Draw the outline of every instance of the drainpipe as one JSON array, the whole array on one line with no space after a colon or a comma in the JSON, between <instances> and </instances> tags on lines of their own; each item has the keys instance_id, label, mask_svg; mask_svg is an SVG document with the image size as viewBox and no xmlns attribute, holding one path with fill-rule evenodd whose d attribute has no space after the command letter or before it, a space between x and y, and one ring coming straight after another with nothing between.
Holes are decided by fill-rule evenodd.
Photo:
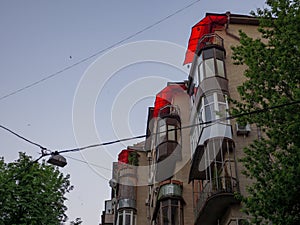
<instances>
[{"instance_id":1,"label":"drainpipe","mask_svg":"<svg viewBox=\"0 0 300 225\"><path fill-rule=\"evenodd\" d=\"M236 35L229 32L228 29L230 21L230 16L231 14L228 10L226 13L227 18L227 22L225 27L225 31L226 35L227 35L232 38L238 41L240 41L240 38Z\"/></svg>"}]
</instances>

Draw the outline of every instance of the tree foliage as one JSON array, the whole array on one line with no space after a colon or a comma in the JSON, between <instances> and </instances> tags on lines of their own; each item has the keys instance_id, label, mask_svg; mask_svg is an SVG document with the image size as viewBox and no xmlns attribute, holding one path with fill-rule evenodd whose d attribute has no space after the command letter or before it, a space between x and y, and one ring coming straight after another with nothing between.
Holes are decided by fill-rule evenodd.
<instances>
[{"instance_id":1,"label":"tree foliage","mask_svg":"<svg viewBox=\"0 0 300 225\"><path fill-rule=\"evenodd\" d=\"M65 212L67 207L63 204L66 199L65 194L72 189L69 179L69 175L64 176L58 169L51 165L47 165L44 161L41 163L33 162L30 157L21 152L19 158L17 161L10 163L5 163L3 157L0 161L0 225L29 224L33 225L38 224L58 225L67 220Z\"/></svg>"},{"instance_id":2,"label":"tree foliage","mask_svg":"<svg viewBox=\"0 0 300 225\"><path fill-rule=\"evenodd\" d=\"M70 224L71 225L78 225L82 224L83 220L82 222L81 218L76 218L75 221L71 221Z\"/></svg>"},{"instance_id":3,"label":"tree foliage","mask_svg":"<svg viewBox=\"0 0 300 225\"><path fill-rule=\"evenodd\" d=\"M253 224L264 224L270 222L274 224L300 224L300 178L300 106L299 102L300 98L300 21L299 0L267 0L267 9L259 9L253 14L259 18L260 22L259 30L262 39L253 39L240 31L240 45L233 48L234 52L233 58L237 64L246 64L247 68L244 74L248 79L238 88L241 98L240 102L235 101L235 108L232 112L237 114L265 108L266 112L244 117L243 121L257 124L266 134L261 138L245 149L246 156L242 160L245 167L245 174L255 182L248 188L249 196L243 198L246 212L253 216ZM271 110L267 110L277 105L282 105Z\"/></svg>"}]
</instances>

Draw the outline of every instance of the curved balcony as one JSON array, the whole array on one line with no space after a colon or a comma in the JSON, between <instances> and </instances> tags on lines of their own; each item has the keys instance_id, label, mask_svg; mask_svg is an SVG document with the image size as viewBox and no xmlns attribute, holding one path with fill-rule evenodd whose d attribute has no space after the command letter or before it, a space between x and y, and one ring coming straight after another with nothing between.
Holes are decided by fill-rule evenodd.
<instances>
[{"instance_id":1,"label":"curved balcony","mask_svg":"<svg viewBox=\"0 0 300 225\"><path fill-rule=\"evenodd\" d=\"M165 106L160 109L158 115L160 118L164 118L168 117L172 118L176 118L180 120L180 110L178 106L176 105L175 105L170 104Z\"/></svg>"},{"instance_id":2,"label":"curved balcony","mask_svg":"<svg viewBox=\"0 0 300 225\"><path fill-rule=\"evenodd\" d=\"M238 185L237 180L231 177L220 177L215 181L211 181L207 182L202 191L199 193L199 197L196 202L196 206L194 210L195 224L202 223L208 225L213 225L217 224L217 220L225 213L229 205L239 203L239 200L236 199L234 195L235 192L238 192Z\"/></svg>"},{"instance_id":3,"label":"curved balcony","mask_svg":"<svg viewBox=\"0 0 300 225\"><path fill-rule=\"evenodd\" d=\"M221 160L225 152L229 151L230 153L234 148L234 143L232 139L232 129L230 124L216 123L202 128L200 133L196 135L197 141L191 146L192 158L192 162L190 172L190 180L197 179L204 179L206 170L214 160ZM193 131L197 133L197 130Z\"/></svg>"},{"instance_id":4,"label":"curved balcony","mask_svg":"<svg viewBox=\"0 0 300 225\"><path fill-rule=\"evenodd\" d=\"M182 182L176 181L168 181L168 182L161 184L159 189L158 196L158 200L163 200L161 199L173 197L182 198Z\"/></svg>"},{"instance_id":5,"label":"curved balcony","mask_svg":"<svg viewBox=\"0 0 300 225\"><path fill-rule=\"evenodd\" d=\"M212 76L214 77L210 77L203 79L203 81L199 84L199 88L197 93L196 100L203 96L203 94L209 91L220 91L225 94L227 94L229 93L228 82L227 78L226 78L219 76ZM195 105L196 104L199 102L195 101Z\"/></svg>"},{"instance_id":6,"label":"curved balcony","mask_svg":"<svg viewBox=\"0 0 300 225\"><path fill-rule=\"evenodd\" d=\"M161 208L165 208L169 205L173 207L170 208L171 212L173 210L177 210L176 208L179 206L178 211L180 208L180 214L183 215L181 211L184 200L182 194L183 189L183 184L181 181L175 180L166 180L164 181L159 183L158 190L157 200L154 207L153 213L151 216L151 220L155 220L160 213ZM169 219L169 223L167 224L183 224L183 223L181 219L181 223L176 222L176 223L170 222L175 219L170 217ZM165 217L172 216L164 210L165 216L164 214ZM174 202L178 202L175 205Z\"/></svg>"},{"instance_id":7,"label":"curved balcony","mask_svg":"<svg viewBox=\"0 0 300 225\"><path fill-rule=\"evenodd\" d=\"M155 150L156 160L156 168L155 177L156 181L162 181L170 178L173 176L176 164L177 161L181 160L182 156L181 157L182 152L181 141L181 125L179 107L172 105L166 105L165 107L161 108L158 115L159 119L157 123L156 136L156 146Z\"/></svg>"},{"instance_id":8,"label":"curved balcony","mask_svg":"<svg viewBox=\"0 0 300 225\"><path fill-rule=\"evenodd\" d=\"M137 177L137 166L135 166L127 164L119 164L118 169L119 175L119 179L123 177Z\"/></svg>"},{"instance_id":9,"label":"curved balcony","mask_svg":"<svg viewBox=\"0 0 300 225\"><path fill-rule=\"evenodd\" d=\"M165 141L157 146L156 151L157 160L155 176L155 180L159 182L170 178L174 175L176 164L176 162L181 160L182 156L182 146L176 141Z\"/></svg>"},{"instance_id":10,"label":"curved balcony","mask_svg":"<svg viewBox=\"0 0 300 225\"><path fill-rule=\"evenodd\" d=\"M136 209L136 200L132 199L121 199L118 201L118 205L117 207L118 211L120 209L129 208Z\"/></svg>"},{"instance_id":11,"label":"curved balcony","mask_svg":"<svg viewBox=\"0 0 300 225\"><path fill-rule=\"evenodd\" d=\"M234 143L232 139L224 137L218 137L220 138L215 138L207 140L204 144L198 145L194 153L192 158L192 162L189 177L189 181L196 179L203 180L207 180L211 178L211 174L207 174L212 172L215 168L217 162L219 167L223 167L227 163L224 155L234 151ZM230 162L231 164L235 164L235 162Z\"/></svg>"},{"instance_id":12,"label":"curved balcony","mask_svg":"<svg viewBox=\"0 0 300 225\"><path fill-rule=\"evenodd\" d=\"M137 174L137 167L132 165L126 164L121 164L121 162L118 166L118 181L119 185L118 186L118 190L119 206L117 206L121 208L126 207L134 208L133 204L130 203L136 201L136 194Z\"/></svg>"},{"instance_id":13,"label":"curved balcony","mask_svg":"<svg viewBox=\"0 0 300 225\"><path fill-rule=\"evenodd\" d=\"M156 148L156 158L158 163L162 161L168 157L172 155L174 156L172 156L175 161L180 160L181 160L181 145L175 140L170 140L160 143Z\"/></svg>"},{"instance_id":14,"label":"curved balcony","mask_svg":"<svg viewBox=\"0 0 300 225\"><path fill-rule=\"evenodd\" d=\"M211 33L203 35L201 39L199 40L197 48L198 54L200 54L200 51L206 48L214 46L217 47L224 49L224 43L223 38L221 38L218 34L214 33Z\"/></svg>"}]
</instances>

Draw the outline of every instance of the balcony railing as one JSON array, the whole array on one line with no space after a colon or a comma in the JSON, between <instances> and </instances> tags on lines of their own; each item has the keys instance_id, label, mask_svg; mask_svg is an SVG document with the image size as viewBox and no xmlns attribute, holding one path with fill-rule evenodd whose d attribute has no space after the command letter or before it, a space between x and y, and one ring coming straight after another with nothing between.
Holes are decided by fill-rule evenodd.
<instances>
[{"instance_id":1,"label":"balcony railing","mask_svg":"<svg viewBox=\"0 0 300 225\"><path fill-rule=\"evenodd\" d=\"M203 223L208 225L210 224L214 224L218 218L222 216L228 205L239 202L234 195L234 193L239 191L237 182L236 178L228 176L229 177L220 177L207 182L203 188L203 189L199 194L194 210L195 221L203 221Z\"/></svg>"},{"instance_id":2,"label":"balcony railing","mask_svg":"<svg viewBox=\"0 0 300 225\"><path fill-rule=\"evenodd\" d=\"M167 105L161 108L158 115L161 118L167 117L178 116L180 117L180 110L178 106L177 105L173 105L169 104L171 105Z\"/></svg>"},{"instance_id":3,"label":"balcony railing","mask_svg":"<svg viewBox=\"0 0 300 225\"><path fill-rule=\"evenodd\" d=\"M218 34L214 33L210 33L210 34L203 35L201 39L199 40L197 48L197 51L199 51L204 48L212 45L216 45L221 47L224 48L224 44L223 40Z\"/></svg>"}]
</instances>

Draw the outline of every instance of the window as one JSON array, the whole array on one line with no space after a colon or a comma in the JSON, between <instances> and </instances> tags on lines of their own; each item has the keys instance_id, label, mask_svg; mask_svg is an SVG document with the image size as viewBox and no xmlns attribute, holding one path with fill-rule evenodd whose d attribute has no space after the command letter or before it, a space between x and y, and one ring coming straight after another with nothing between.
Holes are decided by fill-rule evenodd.
<instances>
[{"instance_id":1,"label":"window","mask_svg":"<svg viewBox=\"0 0 300 225\"><path fill-rule=\"evenodd\" d=\"M158 142L160 143L166 140L167 136L166 131L167 131L166 127L165 120L160 120L159 123L159 140Z\"/></svg>"},{"instance_id":2,"label":"window","mask_svg":"<svg viewBox=\"0 0 300 225\"><path fill-rule=\"evenodd\" d=\"M212 77L216 75L214 62L214 58L209 58L211 59L208 59L204 61L205 71L205 76L208 77Z\"/></svg>"},{"instance_id":3,"label":"window","mask_svg":"<svg viewBox=\"0 0 300 225\"><path fill-rule=\"evenodd\" d=\"M249 224L249 223L248 219L234 218L232 220L231 218L227 224L228 225L244 225Z\"/></svg>"},{"instance_id":4,"label":"window","mask_svg":"<svg viewBox=\"0 0 300 225\"><path fill-rule=\"evenodd\" d=\"M176 141L177 139L177 137L175 127L174 125L169 125L167 126L168 130L168 140L171 140Z\"/></svg>"},{"instance_id":5,"label":"window","mask_svg":"<svg viewBox=\"0 0 300 225\"><path fill-rule=\"evenodd\" d=\"M225 76L224 61L217 59L216 58L217 68L217 75L222 76L220 77L225 77Z\"/></svg>"},{"instance_id":6,"label":"window","mask_svg":"<svg viewBox=\"0 0 300 225\"><path fill-rule=\"evenodd\" d=\"M165 122L169 120L167 119L161 119L158 123L158 128L157 143L158 145L166 141L175 141L180 142L180 132L181 132L179 123L174 123L174 120L173 123L168 124Z\"/></svg>"},{"instance_id":7,"label":"window","mask_svg":"<svg viewBox=\"0 0 300 225\"><path fill-rule=\"evenodd\" d=\"M203 109L204 111L203 120L206 122L224 118L228 117L228 105L227 98L224 94L215 92L215 93L210 94L203 97L202 101L202 105L201 105L199 110L198 111L199 114L202 114ZM226 121L227 124L230 121Z\"/></svg>"},{"instance_id":8,"label":"window","mask_svg":"<svg viewBox=\"0 0 300 225\"><path fill-rule=\"evenodd\" d=\"M199 125L203 122L202 117L202 111L200 110L194 115L193 124L196 125L192 127L191 130L190 134L191 140L190 145L191 143L191 150L194 151L198 145L198 141L201 133L201 129L203 128L203 125Z\"/></svg>"},{"instance_id":9,"label":"window","mask_svg":"<svg viewBox=\"0 0 300 225\"><path fill-rule=\"evenodd\" d=\"M197 82L201 82L206 78L217 76L223 77L226 78L225 68L224 57L224 51L218 49L212 48L210 49L203 50L202 54L200 54L198 62L198 73L199 81ZM196 75L193 76L196 77Z\"/></svg>"},{"instance_id":10,"label":"window","mask_svg":"<svg viewBox=\"0 0 300 225\"><path fill-rule=\"evenodd\" d=\"M121 210L123 211L119 211L118 214L117 220L117 225L136 225L136 212L135 214L134 210Z\"/></svg>"},{"instance_id":11,"label":"window","mask_svg":"<svg viewBox=\"0 0 300 225\"><path fill-rule=\"evenodd\" d=\"M202 56L203 54L203 59L206 59L204 60L211 58L213 58L215 54L215 49L213 48L209 48L211 49L207 49L203 51Z\"/></svg>"},{"instance_id":12,"label":"window","mask_svg":"<svg viewBox=\"0 0 300 225\"><path fill-rule=\"evenodd\" d=\"M198 67L198 71L200 79L200 83L204 78L203 64L202 62Z\"/></svg>"},{"instance_id":13,"label":"window","mask_svg":"<svg viewBox=\"0 0 300 225\"><path fill-rule=\"evenodd\" d=\"M118 225L123 225L123 213L120 213L118 219L119 220Z\"/></svg>"},{"instance_id":14,"label":"window","mask_svg":"<svg viewBox=\"0 0 300 225\"><path fill-rule=\"evenodd\" d=\"M212 94L210 95L208 95L204 97L204 114L205 120L206 122L215 120L216 119L215 114L214 96L213 94Z\"/></svg>"},{"instance_id":15,"label":"window","mask_svg":"<svg viewBox=\"0 0 300 225\"><path fill-rule=\"evenodd\" d=\"M160 206L158 214L156 220L156 225L183 225L183 208L181 200L177 199L165 199L160 202Z\"/></svg>"},{"instance_id":16,"label":"window","mask_svg":"<svg viewBox=\"0 0 300 225\"><path fill-rule=\"evenodd\" d=\"M228 107L227 98L224 94L218 93L216 93L217 98L216 101L217 99L216 111L217 113L216 114L218 119L220 119L225 118L229 116L228 113ZM229 123L229 121L225 122L228 123Z\"/></svg>"},{"instance_id":17,"label":"window","mask_svg":"<svg viewBox=\"0 0 300 225\"><path fill-rule=\"evenodd\" d=\"M160 119L158 122L157 133L156 137L155 156L157 162L159 162L171 155L177 147L181 145L181 131L180 122L181 121L176 118L168 117L169 118ZM175 152L177 153L173 156L180 157L179 152Z\"/></svg>"}]
</instances>

